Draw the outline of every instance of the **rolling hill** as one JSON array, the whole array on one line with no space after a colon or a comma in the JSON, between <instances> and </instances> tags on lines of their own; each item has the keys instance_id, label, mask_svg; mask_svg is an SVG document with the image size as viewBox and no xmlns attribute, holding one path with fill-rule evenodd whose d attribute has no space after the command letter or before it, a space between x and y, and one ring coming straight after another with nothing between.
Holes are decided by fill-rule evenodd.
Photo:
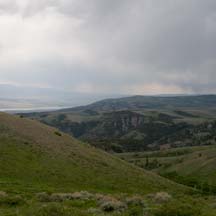
<instances>
[{"instance_id":1,"label":"rolling hill","mask_svg":"<svg viewBox=\"0 0 216 216\"><path fill-rule=\"evenodd\" d=\"M197 188L201 190L205 193L216 194L216 171L215 167L216 163L216 145L212 145L210 146L190 147L167 149L169 150L164 150L148 152L142 152L118 154L119 157L127 161L135 164L141 167L152 171L177 182L183 184Z\"/></svg>"},{"instance_id":2,"label":"rolling hill","mask_svg":"<svg viewBox=\"0 0 216 216\"><path fill-rule=\"evenodd\" d=\"M33 120L23 118L23 117L0 113L0 216L26 216L30 215L35 216L49 216L53 215L64 216L96 216L104 215L103 211L107 211L107 215L118 215L127 216L136 215L141 216L145 212L156 215L163 210L160 199L165 205L170 200L169 207L172 211L173 205L177 214L184 207L186 212L201 212L198 202L194 205L195 200L193 196L197 197L197 191L174 182L126 162L116 157L77 140L68 135L61 132L56 129ZM205 201L200 197L207 207L201 211L204 212L214 212L214 210L209 211L209 207L213 201ZM129 201L136 204L125 204ZM186 199L189 209L184 203ZM145 204L143 208L143 199Z\"/></svg>"},{"instance_id":3,"label":"rolling hill","mask_svg":"<svg viewBox=\"0 0 216 216\"><path fill-rule=\"evenodd\" d=\"M175 147L215 144L216 112L215 106L216 104L216 96L212 95L204 95L202 96L175 96L170 97L158 96L153 97L141 96L137 96L125 98L104 100L86 106L52 112L34 113L23 114L24 116L38 120L44 123L57 128L71 135L92 145L107 151L114 152L125 152L149 150L158 150L164 145Z\"/></svg>"},{"instance_id":4,"label":"rolling hill","mask_svg":"<svg viewBox=\"0 0 216 216\"><path fill-rule=\"evenodd\" d=\"M0 216L26 216L30 215L35 216L49 216L53 215L64 216L96 216L104 215L117 216L115 215L127 216L149 214L153 216L157 216L163 213L165 208L169 215L177 214L195 216L198 214L204 216L210 216L214 215L215 211L213 207L214 199L210 197L202 198L197 191L174 182L126 162L114 156L97 149L79 141L66 134L61 132L56 129L33 120L23 118L22 116L15 116L3 113L0 113ZM200 209L200 203L205 204L205 208Z\"/></svg>"},{"instance_id":5,"label":"rolling hill","mask_svg":"<svg viewBox=\"0 0 216 216\"><path fill-rule=\"evenodd\" d=\"M136 96L126 97L114 99L107 99L96 102L86 106L84 106L63 110L68 112L75 111L91 110L101 112L101 111L105 112L121 110L130 110L151 109L172 109L170 110L177 109L190 109L197 108L195 109L204 108L210 108L210 107L214 108L216 104L216 95L199 95L177 96L141 96Z\"/></svg>"},{"instance_id":6,"label":"rolling hill","mask_svg":"<svg viewBox=\"0 0 216 216\"><path fill-rule=\"evenodd\" d=\"M47 126L35 121L1 113L0 116L0 189L16 190L39 191L47 189L57 191L74 191L81 190L100 191L114 193L146 193L161 190L168 190L173 191L179 187L170 182L153 174L134 167L108 154L94 148L86 144L82 143L68 135L59 132L54 128Z\"/></svg>"}]
</instances>

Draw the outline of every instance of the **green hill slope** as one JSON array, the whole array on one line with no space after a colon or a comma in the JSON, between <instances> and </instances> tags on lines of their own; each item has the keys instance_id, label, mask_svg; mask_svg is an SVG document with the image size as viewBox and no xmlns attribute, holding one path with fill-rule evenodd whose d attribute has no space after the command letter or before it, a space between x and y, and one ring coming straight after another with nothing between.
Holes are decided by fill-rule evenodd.
<instances>
[{"instance_id":1,"label":"green hill slope","mask_svg":"<svg viewBox=\"0 0 216 216\"><path fill-rule=\"evenodd\" d=\"M91 147L76 140L65 134L57 132L56 129L47 126L35 121L1 113L0 116L0 189L36 191L46 190L63 191L77 191L81 190L100 191L114 193L124 192L125 193L147 193L160 190L167 190L172 191L181 190L182 188L166 180L148 172L144 171L101 151Z\"/></svg>"},{"instance_id":2,"label":"green hill slope","mask_svg":"<svg viewBox=\"0 0 216 216\"><path fill-rule=\"evenodd\" d=\"M153 171L161 175L169 178L177 182L190 186L195 187L201 190L206 193L211 193L215 194L216 192L216 144L211 146L193 147L189 147L173 149L152 152L134 153L119 154L119 157L128 161L134 163L139 166Z\"/></svg>"},{"instance_id":3,"label":"green hill slope","mask_svg":"<svg viewBox=\"0 0 216 216\"><path fill-rule=\"evenodd\" d=\"M139 216L146 214L154 216L163 215L164 209L166 209L167 215L213 216L215 212L212 207L214 200L213 198L203 199L195 193L191 196L192 189L178 184L150 172L144 170L79 141L66 134L62 133L51 127L42 124L33 120L26 119L15 116L0 113L0 216L57 216L100 216L104 215L117 216L130 216L134 215ZM202 210L200 203L205 206ZM49 192L36 194L43 191ZM84 190L89 192L80 192Z\"/></svg>"}]
</instances>

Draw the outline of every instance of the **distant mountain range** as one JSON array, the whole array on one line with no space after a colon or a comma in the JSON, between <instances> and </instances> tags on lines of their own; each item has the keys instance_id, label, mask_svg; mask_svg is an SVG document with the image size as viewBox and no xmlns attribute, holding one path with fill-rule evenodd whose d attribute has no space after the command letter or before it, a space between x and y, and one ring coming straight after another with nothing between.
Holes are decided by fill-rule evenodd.
<instances>
[{"instance_id":1,"label":"distant mountain range","mask_svg":"<svg viewBox=\"0 0 216 216\"><path fill-rule=\"evenodd\" d=\"M107 99L99 101L95 103L93 103L87 106L79 107L67 110L70 111L91 110L98 111L110 111L125 110L148 109L177 109L182 108L180 109L187 108L185 109L192 108L203 108L208 107L206 108L212 107L213 109L216 105L216 95L189 95L175 96L169 95L171 96L138 96L126 97L114 99Z\"/></svg>"},{"instance_id":2,"label":"distant mountain range","mask_svg":"<svg viewBox=\"0 0 216 216\"><path fill-rule=\"evenodd\" d=\"M93 94L83 93L72 92L64 90L51 88L46 88L18 86L2 84L0 84L0 110L5 111L13 111L44 110L54 110L66 107L73 107L83 105L102 99L109 97L120 97L113 95Z\"/></svg>"}]
</instances>

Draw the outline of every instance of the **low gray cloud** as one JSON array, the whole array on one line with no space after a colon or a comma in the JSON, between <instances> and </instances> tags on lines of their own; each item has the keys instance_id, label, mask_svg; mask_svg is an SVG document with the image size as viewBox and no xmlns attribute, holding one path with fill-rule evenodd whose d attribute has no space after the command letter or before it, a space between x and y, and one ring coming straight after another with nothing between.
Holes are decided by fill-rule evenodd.
<instances>
[{"instance_id":1,"label":"low gray cloud","mask_svg":"<svg viewBox=\"0 0 216 216\"><path fill-rule=\"evenodd\" d=\"M0 0L0 14L7 13L12 14L16 12L17 12L18 8L18 5L12 0Z\"/></svg>"},{"instance_id":2,"label":"low gray cloud","mask_svg":"<svg viewBox=\"0 0 216 216\"><path fill-rule=\"evenodd\" d=\"M0 53L0 81L17 82L40 83L51 87L83 92L85 91L111 93L141 94L172 93L216 93L214 86L216 79L215 65L216 59L216 2L212 0L128 0L36 0L18 0L14 1L0 0L0 25L3 26L0 30L2 49Z\"/></svg>"}]
</instances>

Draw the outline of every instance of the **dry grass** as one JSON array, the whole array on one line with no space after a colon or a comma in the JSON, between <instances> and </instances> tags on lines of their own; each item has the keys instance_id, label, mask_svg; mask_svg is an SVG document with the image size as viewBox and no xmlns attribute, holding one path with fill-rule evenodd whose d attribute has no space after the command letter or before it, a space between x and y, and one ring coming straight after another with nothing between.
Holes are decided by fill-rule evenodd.
<instances>
[{"instance_id":1,"label":"dry grass","mask_svg":"<svg viewBox=\"0 0 216 216\"><path fill-rule=\"evenodd\" d=\"M57 193L49 194L45 192L40 193L36 194L36 197L38 201L43 202L62 202L66 200L86 200L95 199L95 196L92 194L86 191L80 191L82 192L66 193Z\"/></svg>"},{"instance_id":2,"label":"dry grass","mask_svg":"<svg viewBox=\"0 0 216 216\"><path fill-rule=\"evenodd\" d=\"M82 192L66 193L57 193L49 194L45 192L40 193L36 194L36 199L41 202L63 202L67 200L81 200L83 201L94 200L96 201L99 208L97 211L101 210L105 212L109 212L116 211L121 212L127 209L127 204L114 197L109 195L97 194L93 194L86 191L80 191ZM141 200L137 197L133 197L133 199L131 198L127 200L134 204L136 203L138 206L138 203L141 204Z\"/></svg>"},{"instance_id":3,"label":"dry grass","mask_svg":"<svg viewBox=\"0 0 216 216\"><path fill-rule=\"evenodd\" d=\"M163 203L167 202L171 200L172 196L166 192L159 192L155 194L154 197L154 201L157 203Z\"/></svg>"},{"instance_id":4,"label":"dry grass","mask_svg":"<svg viewBox=\"0 0 216 216\"><path fill-rule=\"evenodd\" d=\"M0 198L8 196L7 195L7 193L3 191L0 191Z\"/></svg>"},{"instance_id":5,"label":"dry grass","mask_svg":"<svg viewBox=\"0 0 216 216\"><path fill-rule=\"evenodd\" d=\"M143 197L139 196L140 195L136 195L128 198L126 198L125 203L126 201L127 205L138 206L143 206L144 208L145 204Z\"/></svg>"},{"instance_id":6,"label":"dry grass","mask_svg":"<svg viewBox=\"0 0 216 216\"><path fill-rule=\"evenodd\" d=\"M97 194L96 197L98 204L101 210L106 211L104 212L120 211L120 212L125 210L126 208L127 210L127 205L123 202L111 196L101 195L102 194Z\"/></svg>"},{"instance_id":7,"label":"dry grass","mask_svg":"<svg viewBox=\"0 0 216 216\"><path fill-rule=\"evenodd\" d=\"M93 199L94 197L94 195L86 191L80 191L82 192L77 192L73 193L71 198L73 199L86 200Z\"/></svg>"},{"instance_id":8,"label":"dry grass","mask_svg":"<svg viewBox=\"0 0 216 216\"><path fill-rule=\"evenodd\" d=\"M40 202L50 202L51 200L50 199L50 195L49 194L45 192L40 192L42 193L37 193L36 195L36 199Z\"/></svg>"}]
</instances>

